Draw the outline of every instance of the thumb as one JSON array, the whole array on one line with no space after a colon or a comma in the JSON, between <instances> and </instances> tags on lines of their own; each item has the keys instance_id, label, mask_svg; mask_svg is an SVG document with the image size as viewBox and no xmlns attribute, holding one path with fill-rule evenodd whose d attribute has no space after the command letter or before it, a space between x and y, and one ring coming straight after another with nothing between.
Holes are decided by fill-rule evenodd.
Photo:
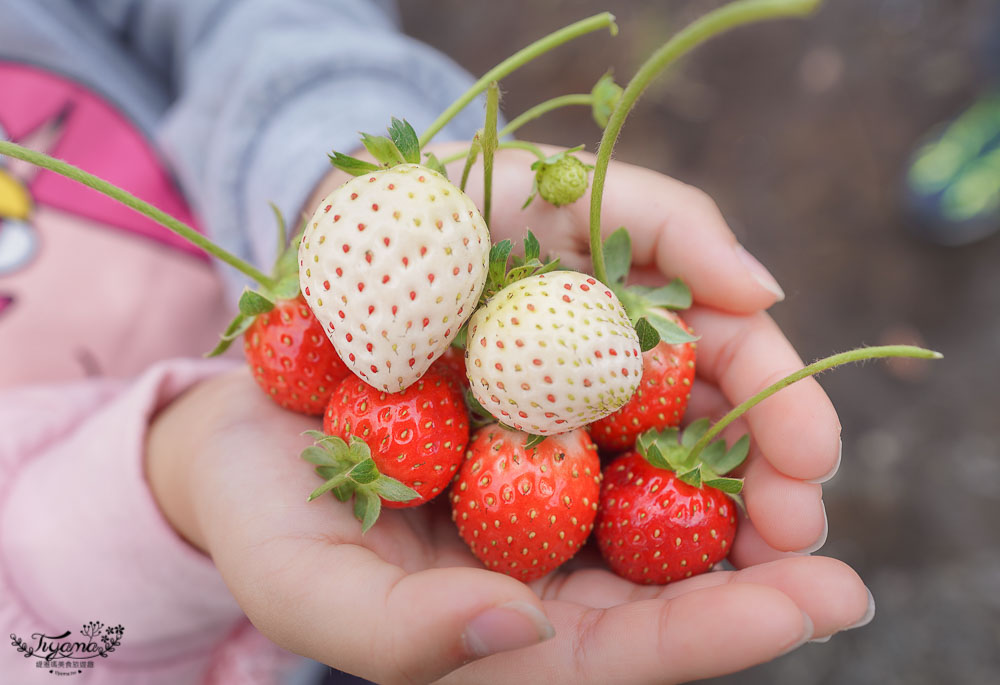
<instances>
[{"instance_id":1,"label":"thumb","mask_svg":"<svg viewBox=\"0 0 1000 685\"><path fill-rule=\"evenodd\" d=\"M293 564L282 563L274 556L262 565L254 564L258 571L267 575L267 598L254 591L243 593L227 579L251 620L270 639L289 650L380 683L422 683L434 681L465 664L488 655L533 645L552 637L555 631L541 608L541 601L527 586L507 576L476 568L440 568L410 573L379 558L374 552L352 544L295 549ZM282 567L278 574L265 570L272 562ZM260 587L258 579L246 578L248 585Z\"/></svg>"}]
</instances>

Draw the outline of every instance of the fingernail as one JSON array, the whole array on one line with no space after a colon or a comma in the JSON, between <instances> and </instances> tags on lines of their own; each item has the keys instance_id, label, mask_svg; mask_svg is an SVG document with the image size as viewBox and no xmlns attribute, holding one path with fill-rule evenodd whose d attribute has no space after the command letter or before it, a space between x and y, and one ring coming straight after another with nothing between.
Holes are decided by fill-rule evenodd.
<instances>
[{"instance_id":1,"label":"fingernail","mask_svg":"<svg viewBox=\"0 0 1000 685\"><path fill-rule=\"evenodd\" d=\"M779 656L786 654L800 647L807 642L811 640L814 633L814 625L809 615L802 611L804 625L802 635L799 640L792 644L779 654Z\"/></svg>"},{"instance_id":2,"label":"fingernail","mask_svg":"<svg viewBox=\"0 0 1000 685\"><path fill-rule=\"evenodd\" d=\"M805 481L814 484L822 484L828 481L834 477L838 471L840 467L842 456L843 444L842 439L839 440L838 455L835 464L831 470L826 474L816 479Z\"/></svg>"},{"instance_id":3,"label":"fingernail","mask_svg":"<svg viewBox=\"0 0 1000 685\"><path fill-rule=\"evenodd\" d=\"M825 506L823 508L824 523L822 532L816 542L809 546L803 549L798 551L801 554L811 554L821 549L827 540L829 527Z\"/></svg>"},{"instance_id":4,"label":"fingernail","mask_svg":"<svg viewBox=\"0 0 1000 685\"><path fill-rule=\"evenodd\" d=\"M843 629L846 630L850 630L862 627L868 624L873 620L875 613L875 603L871 591L866 588L868 595L868 605L865 614L855 623Z\"/></svg>"},{"instance_id":5,"label":"fingernail","mask_svg":"<svg viewBox=\"0 0 1000 685\"><path fill-rule=\"evenodd\" d=\"M824 637L810 639L808 643L825 643L829 642L832 637L832 634Z\"/></svg>"},{"instance_id":6,"label":"fingernail","mask_svg":"<svg viewBox=\"0 0 1000 685\"><path fill-rule=\"evenodd\" d=\"M741 245L736 244L736 251L739 258L756 281L764 288L770 292L776 297L776 301L782 301L785 297L784 292L771 273L754 257Z\"/></svg>"},{"instance_id":7,"label":"fingernail","mask_svg":"<svg viewBox=\"0 0 1000 685\"><path fill-rule=\"evenodd\" d=\"M530 646L551 638L555 633L553 626L542 612L532 605L521 601L514 601L486 610L475 617L467 624L463 637L467 652L474 657L479 658L501 652Z\"/></svg>"}]
</instances>

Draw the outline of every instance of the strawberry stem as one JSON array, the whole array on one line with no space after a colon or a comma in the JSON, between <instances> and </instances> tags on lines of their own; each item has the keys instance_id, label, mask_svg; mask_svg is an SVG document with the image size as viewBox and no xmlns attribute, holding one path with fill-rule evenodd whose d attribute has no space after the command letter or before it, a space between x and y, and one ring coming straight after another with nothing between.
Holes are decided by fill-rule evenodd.
<instances>
[{"instance_id":1,"label":"strawberry stem","mask_svg":"<svg viewBox=\"0 0 1000 685\"><path fill-rule=\"evenodd\" d=\"M266 288L274 288L277 282L247 262L226 251L192 228L152 205L140 199L128 192L75 166L44 154L7 141L0 141L0 155L5 155L24 161L66 177L93 189L154 220L181 237L236 269Z\"/></svg>"},{"instance_id":2,"label":"strawberry stem","mask_svg":"<svg viewBox=\"0 0 1000 685\"><path fill-rule=\"evenodd\" d=\"M483 155L484 177L484 195L483 218L488 228L490 224L492 197L493 163L498 143L497 126L499 103L499 90L498 85L495 81L490 84L487 93L486 116L483 134L481 141Z\"/></svg>"},{"instance_id":3,"label":"strawberry stem","mask_svg":"<svg viewBox=\"0 0 1000 685\"><path fill-rule=\"evenodd\" d=\"M450 105L421 135L419 139L420 148L424 148L445 125L478 95L487 89L490 83L501 79L541 55L564 43L581 36L607 27L612 35L617 35L617 26L611 13L605 12L574 23L550 34L522 49L487 72L467 91Z\"/></svg>"},{"instance_id":4,"label":"strawberry stem","mask_svg":"<svg viewBox=\"0 0 1000 685\"><path fill-rule=\"evenodd\" d=\"M802 379L844 364L877 358L894 357L904 357L924 359L939 359L943 357L940 353L922 348L904 345L890 345L887 346L864 347L830 356L813 363L785 377L756 394L733 409L711 426L692 447L688 459L690 463L695 463L703 450L721 431L751 408L786 387Z\"/></svg>"},{"instance_id":5,"label":"strawberry stem","mask_svg":"<svg viewBox=\"0 0 1000 685\"><path fill-rule=\"evenodd\" d=\"M598 151L593 178L590 217L590 243L594 276L608 285L601 240L600 223L603 191L611 155L627 116L640 96L655 77L674 61L710 38L730 29L745 24L768 19L809 14L819 6L821 0L737 0L701 17L672 37L643 63L626 87L606 126Z\"/></svg>"},{"instance_id":6,"label":"strawberry stem","mask_svg":"<svg viewBox=\"0 0 1000 685\"><path fill-rule=\"evenodd\" d=\"M497 135L501 138L512 133L525 124L553 110L566 106L582 105L587 106L592 106L594 99L591 94L569 94L550 99L536 105L527 110L504 126Z\"/></svg>"}]
</instances>

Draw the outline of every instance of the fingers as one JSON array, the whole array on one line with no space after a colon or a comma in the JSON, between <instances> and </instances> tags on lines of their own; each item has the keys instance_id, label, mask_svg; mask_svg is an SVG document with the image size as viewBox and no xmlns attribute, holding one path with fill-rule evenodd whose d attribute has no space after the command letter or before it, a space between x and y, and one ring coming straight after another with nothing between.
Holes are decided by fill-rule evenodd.
<instances>
[{"instance_id":1,"label":"fingers","mask_svg":"<svg viewBox=\"0 0 1000 685\"><path fill-rule=\"evenodd\" d=\"M821 486L793 479L780 473L765 459L749 459L744 474L744 486L743 497L746 504L747 513L761 537L768 545L777 550L810 553L820 548L827 538L827 519L823 503Z\"/></svg>"},{"instance_id":2,"label":"fingers","mask_svg":"<svg viewBox=\"0 0 1000 685\"><path fill-rule=\"evenodd\" d=\"M230 588L249 618L262 633L284 648L381 683L428 683L472 660L503 651L530 646L551 637L553 631L536 596L524 584L501 574L473 568L431 569L410 574L383 561L367 548L346 544L332 546L321 541L306 542L283 539L244 554L224 555L216 560Z\"/></svg>"},{"instance_id":3,"label":"fingers","mask_svg":"<svg viewBox=\"0 0 1000 685\"><path fill-rule=\"evenodd\" d=\"M685 319L701 337L698 349L698 374L702 379L718 386L731 404L735 405L749 398L773 382L803 366L801 360L773 321L764 313L741 316L732 316L696 306L686 313ZM811 480L825 478L837 464L840 447L840 424L833 406L815 379L807 378L784 389L747 412L745 416L753 437L764 456L781 473L796 479Z\"/></svg>"},{"instance_id":4,"label":"fingers","mask_svg":"<svg viewBox=\"0 0 1000 685\"><path fill-rule=\"evenodd\" d=\"M658 683L674 683L733 672L777 657L812 636L811 621L786 594L769 586L752 584L733 584L690 592L668 602L652 599L623 603L607 609L593 609L575 602L546 601L546 609L556 627L556 637L547 643L500 657L487 659L465 667L444 681L458 683L535 682L539 673L546 673L546 683Z\"/></svg>"},{"instance_id":5,"label":"fingers","mask_svg":"<svg viewBox=\"0 0 1000 685\"><path fill-rule=\"evenodd\" d=\"M771 274L739 244L716 205L703 191L648 169L615 161L609 168L603 196L601 227L605 237L623 225L630 231L635 268L654 267L665 275L681 277L691 287L696 301L725 311L751 312L767 308L785 296ZM519 241L528 227L539 236L544 249L560 253L566 266L572 268L589 268L589 260L573 257L588 254L590 192L572 204L557 208L537 198L525 209L520 209L530 193L533 176L530 166L537 158L524 150L500 150L494 168L494 198L491 230L495 240L507 238ZM472 172L468 189L472 197L482 197L481 167ZM581 159L592 164L594 156L579 152ZM543 146L543 150L551 154L558 149Z\"/></svg>"}]
</instances>

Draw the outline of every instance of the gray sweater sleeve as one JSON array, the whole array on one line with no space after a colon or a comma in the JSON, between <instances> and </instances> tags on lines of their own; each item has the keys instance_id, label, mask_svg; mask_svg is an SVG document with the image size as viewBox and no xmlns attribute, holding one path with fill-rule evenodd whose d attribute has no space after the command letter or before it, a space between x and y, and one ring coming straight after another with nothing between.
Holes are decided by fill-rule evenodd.
<instances>
[{"instance_id":1,"label":"gray sweater sleeve","mask_svg":"<svg viewBox=\"0 0 1000 685\"><path fill-rule=\"evenodd\" d=\"M419 132L473 82L469 75L442 54L400 33L392 10L382 3L366 0L91 0L94 9L172 91L172 100L156 136L211 235L227 248L267 268L276 253L274 221L267 202L274 201L292 223L315 184L330 168L326 154L333 149L349 152L359 147L357 131L382 132L392 116L408 119ZM482 121L482 106L473 104L442 132L441 139L471 136Z\"/></svg>"}]
</instances>

